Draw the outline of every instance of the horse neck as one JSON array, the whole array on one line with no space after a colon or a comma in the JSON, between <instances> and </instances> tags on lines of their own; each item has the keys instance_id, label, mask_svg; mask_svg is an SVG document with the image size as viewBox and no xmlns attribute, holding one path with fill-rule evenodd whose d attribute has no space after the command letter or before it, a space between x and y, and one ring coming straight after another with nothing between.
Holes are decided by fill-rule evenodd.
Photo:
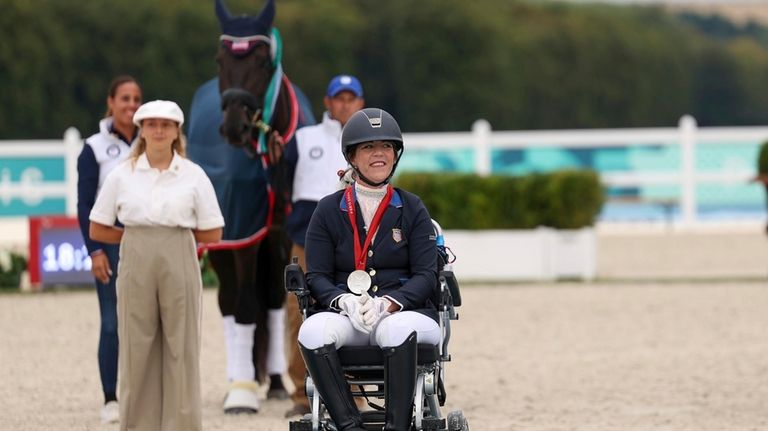
<instances>
[{"instance_id":1,"label":"horse neck","mask_svg":"<svg viewBox=\"0 0 768 431\"><path fill-rule=\"evenodd\" d=\"M277 130L283 136L290 126L292 110L292 101L288 90L286 87L286 82L284 79L281 83L281 87L275 107L271 123L273 130Z\"/></svg>"}]
</instances>

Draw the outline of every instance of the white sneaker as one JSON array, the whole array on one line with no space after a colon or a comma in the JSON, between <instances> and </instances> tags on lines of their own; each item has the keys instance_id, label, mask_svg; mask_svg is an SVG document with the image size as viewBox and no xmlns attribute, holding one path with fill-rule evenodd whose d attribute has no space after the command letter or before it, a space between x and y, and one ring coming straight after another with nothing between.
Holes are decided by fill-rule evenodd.
<instances>
[{"instance_id":1,"label":"white sneaker","mask_svg":"<svg viewBox=\"0 0 768 431\"><path fill-rule=\"evenodd\" d=\"M119 406L117 401L108 401L102 408L100 412L100 417L102 425L103 424L115 423L119 422Z\"/></svg>"},{"instance_id":2,"label":"white sneaker","mask_svg":"<svg viewBox=\"0 0 768 431\"><path fill-rule=\"evenodd\" d=\"M257 383L252 381L237 381L232 383L223 403L223 409L226 414L254 414L258 412L259 408L259 402L257 393L258 387Z\"/></svg>"}]
</instances>

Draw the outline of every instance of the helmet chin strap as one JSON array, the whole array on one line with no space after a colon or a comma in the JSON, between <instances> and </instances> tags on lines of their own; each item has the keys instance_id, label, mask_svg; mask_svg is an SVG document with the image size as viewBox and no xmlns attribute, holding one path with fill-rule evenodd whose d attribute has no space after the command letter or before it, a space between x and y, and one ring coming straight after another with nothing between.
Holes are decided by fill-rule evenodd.
<instances>
[{"instance_id":1,"label":"helmet chin strap","mask_svg":"<svg viewBox=\"0 0 768 431\"><path fill-rule=\"evenodd\" d=\"M359 168L355 164L350 163L358 178L363 180L366 184L372 187L376 188L388 183L391 179L395 172L395 171L403 152L400 151L393 165L391 172L385 180L378 182L374 182L369 179L363 175Z\"/></svg>"},{"instance_id":2,"label":"helmet chin strap","mask_svg":"<svg viewBox=\"0 0 768 431\"><path fill-rule=\"evenodd\" d=\"M354 165L352 166L356 174L357 178L361 179L366 185L376 188L388 183L392 176L392 172L385 180L378 182L374 182L372 181L362 174L360 170Z\"/></svg>"}]
</instances>

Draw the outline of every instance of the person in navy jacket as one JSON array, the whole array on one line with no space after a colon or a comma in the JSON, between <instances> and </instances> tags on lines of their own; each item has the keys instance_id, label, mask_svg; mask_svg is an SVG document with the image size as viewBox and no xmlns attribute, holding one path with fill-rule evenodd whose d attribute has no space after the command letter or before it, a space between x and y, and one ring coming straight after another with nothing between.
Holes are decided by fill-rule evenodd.
<instances>
[{"instance_id":1,"label":"person in navy jacket","mask_svg":"<svg viewBox=\"0 0 768 431\"><path fill-rule=\"evenodd\" d=\"M89 215L96 200L97 194L111 170L129 157L132 142L136 137L138 129L133 122L133 115L142 103L142 91L136 80L128 75L114 77L108 89L106 114L99 124L99 132L87 138L77 161L78 179L78 219L82 235L92 263L91 270L94 276L100 311L100 335L98 349L98 362L105 403L100 412L101 423L112 423L118 421L119 409L116 396L118 369L118 346L116 281L119 249L117 245L101 243L93 240L89 234Z\"/></svg>"},{"instance_id":2,"label":"person in navy jacket","mask_svg":"<svg viewBox=\"0 0 768 431\"><path fill-rule=\"evenodd\" d=\"M364 430L360 414L345 381L336 349L344 346L377 345L382 348L385 360L385 430L405 430L410 428L412 406L415 393L417 342L437 344L441 338L434 298L437 286L437 255L434 229L429 214L419 197L404 190L394 188L389 184L404 149L401 131L395 119L383 109L367 108L355 113L343 127L341 141L342 151L351 167L354 184L322 199L311 218L306 237L307 282L315 302L315 312L301 326L298 339L304 361L317 389L338 429L355 431Z\"/></svg>"},{"instance_id":3,"label":"person in navy jacket","mask_svg":"<svg viewBox=\"0 0 768 431\"><path fill-rule=\"evenodd\" d=\"M334 77L328 84L326 95L323 100L326 110L320 124L304 127L296 131L295 139L291 140L286 146L284 158L293 168L292 208L287 218L285 228L292 242L290 256L297 257L300 265L306 267L304 244L309 222L318 202L325 196L338 190L341 183L337 172L344 172L349 165L339 147L342 129L350 117L364 106L363 89L362 85L356 77L344 74ZM304 386L305 366L296 343L290 343L288 373L296 389L290 396L294 404L285 414L286 418L311 412ZM290 338L296 340L302 321L302 317L297 299L289 297L286 301L287 331Z\"/></svg>"}]
</instances>

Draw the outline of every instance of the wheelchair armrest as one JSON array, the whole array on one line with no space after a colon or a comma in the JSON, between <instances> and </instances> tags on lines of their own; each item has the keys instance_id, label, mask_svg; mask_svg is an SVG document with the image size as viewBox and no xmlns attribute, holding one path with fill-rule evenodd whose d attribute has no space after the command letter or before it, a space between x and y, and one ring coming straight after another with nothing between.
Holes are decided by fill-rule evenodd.
<instances>
[{"instance_id":1,"label":"wheelchair armrest","mask_svg":"<svg viewBox=\"0 0 768 431\"><path fill-rule=\"evenodd\" d=\"M440 278L445 279L446 283L448 287L451 298L452 304L455 307L460 307L462 302L458 282L452 270L444 270L440 272Z\"/></svg>"}]
</instances>

